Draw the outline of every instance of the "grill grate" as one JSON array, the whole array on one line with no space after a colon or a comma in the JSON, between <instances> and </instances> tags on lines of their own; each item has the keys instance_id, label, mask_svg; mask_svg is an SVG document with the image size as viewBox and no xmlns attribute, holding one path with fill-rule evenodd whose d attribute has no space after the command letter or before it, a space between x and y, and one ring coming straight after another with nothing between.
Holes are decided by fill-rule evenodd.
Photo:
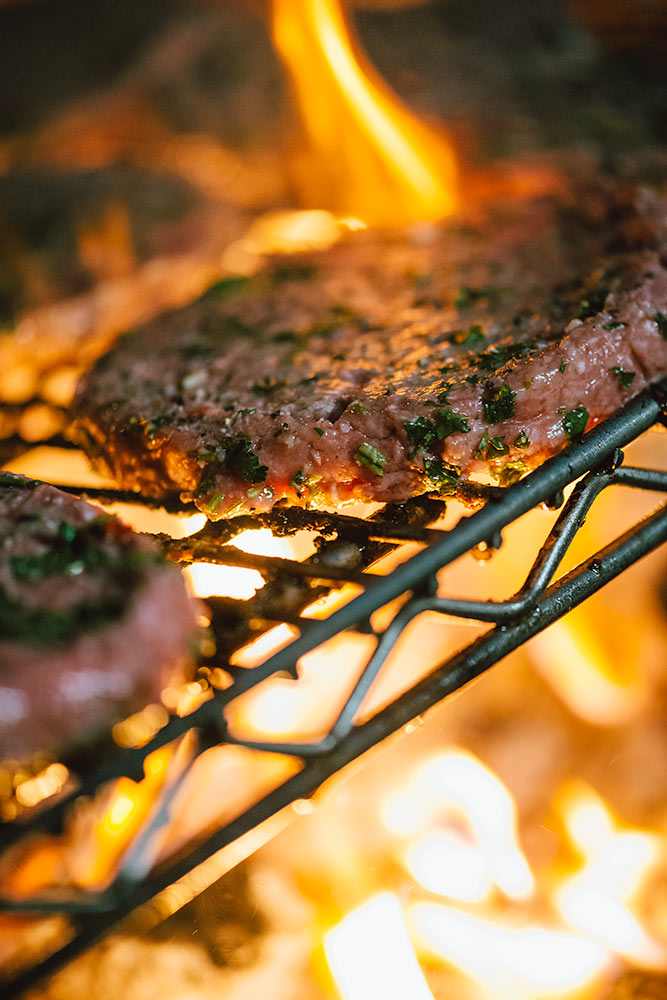
<instances>
[{"instance_id":1,"label":"grill grate","mask_svg":"<svg viewBox=\"0 0 667 1000\"><path fill-rule=\"evenodd\" d=\"M444 513L445 503L425 497L385 507L369 520L290 508L205 525L196 535L183 539L158 536L170 557L182 563L203 560L258 569L267 583L251 601L209 598L216 653L201 665L223 667L232 681L185 717L172 717L145 747L126 749L114 746L96 769L79 769L76 789L19 820L0 826L0 845L5 849L33 833L59 833L74 800L123 775L139 780L148 754L183 737L190 741L189 759L129 848L111 885L101 892L53 890L29 901L0 897L0 912L67 915L71 936L55 953L20 973L5 988L5 997L17 996L104 936L119 920L141 907L142 920L155 921L161 916L160 893L287 806L313 793L332 774L484 671L667 540L667 506L662 507L567 574L552 582L564 555L597 496L614 485L667 493L667 472L624 466L622 449L657 422L665 422L666 381L630 401L623 409L514 486L502 488L466 484L457 498L476 509L450 530L431 527ZM299 658L348 629L375 637L375 648L345 696L345 703L325 735L304 742L242 739L230 731L224 711L242 694L277 675L296 679ZM166 821L170 802L196 759L206 749L223 744L296 757L301 769L190 849L155 868L150 846L154 834ZM473 601L437 596L436 572L469 551L501 545L503 529L540 504L561 510L520 590L505 601ZM494 626L371 717L358 721L361 704L407 625L425 610ZM317 533L316 553L303 562L247 554L228 544L243 530L268 526L277 535L290 536L305 528ZM299 637L254 668L235 667L227 662L233 652L280 622L297 627ZM312 602L345 582L360 587L360 595L322 620L303 616ZM385 577L367 572L373 562L407 541L419 543L422 550ZM374 630L370 620L375 611L398 599L401 608L385 630ZM137 501L136 495L116 490L84 489L84 496L104 502ZM29 447L16 436L6 440L5 458ZM160 505L169 510L188 510L174 497ZM562 490L579 479L566 504Z\"/></svg>"}]
</instances>

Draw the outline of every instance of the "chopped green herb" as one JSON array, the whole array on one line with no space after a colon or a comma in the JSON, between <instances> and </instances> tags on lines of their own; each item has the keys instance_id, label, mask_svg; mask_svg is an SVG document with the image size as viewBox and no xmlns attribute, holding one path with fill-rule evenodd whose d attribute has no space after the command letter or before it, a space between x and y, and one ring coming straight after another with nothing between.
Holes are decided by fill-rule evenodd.
<instances>
[{"instance_id":1,"label":"chopped green herb","mask_svg":"<svg viewBox=\"0 0 667 1000\"><path fill-rule=\"evenodd\" d=\"M317 436L323 437L324 433L323 429L319 427L314 427L314 431L319 435Z\"/></svg>"},{"instance_id":2,"label":"chopped green herb","mask_svg":"<svg viewBox=\"0 0 667 1000\"><path fill-rule=\"evenodd\" d=\"M509 448L505 443L505 437L490 438L486 430L477 446L475 453L478 457L485 459L492 459L509 453Z\"/></svg>"},{"instance_id":3,"label":"chopped green herb","mask_svg":"<svg viewBox=\"0 0 667 1000\"><path fill-rule=\"evenodd\" d=\"M387 456L380 451L368 442L364 442L360 447L355 455L355 461L359 464L364 466L374 473L379 477L384 476L384 468L388 460Z\"/></svg>"},{"instance_id":4,"label":"chopped green herb","mask_svg":"<svg viewBox=\"0 0 667 1000\"><path fill-rule=\"evenodd\" d=\"M624 370L619 366L614 366L608 370L617 378L622 389L628 388L632 383L635 377L636 372L629 370Z\"/></svg>"},{"instance_id":5,"label":"chopped green herb","mask_svg":"<svg viewBox=\"0 0 667 1000\"><path fill-rule=\"evenodd\" d=\"M436 436L435 428L432 421L422 416L421 416L412 421L406 421L403 425L407 433L409 441L415 449L420 448L426 449L430 443Z\"/></svg>"},{"instance_id":6,"label":"chopped green herb","mask_svg":"<svg viewBox=\"0 0 667 1000\"><path fill-rule=\"evenodd\" d=\"M582 298L579 304L576 317L583 320L593 317L603 310L606 299L609 292L607 287L602 285L597 288L590 291L585 298Z\"/></svg>"},{"instance_id":7,"label":"chopped green herb","mask_svg":"<svg viewBox=\"0 0 667 1000\"><path fill-rule=\"evenodd\" d=\"M368 415L369 411L359 400L355 400L349 404L348 409L354 413L362 415Z\"/></svg>"},{"instance_id":8,"label":"chopped green herb","mask_svg":"<svg viewBox=\"0 0 667 1000\"><path fill-rule=\"evenodd\" d=\"M526 449L530 444L530 440L527 435L526 431L522 429L517 436L514 441L514 447L521 449Z\"/></svg>"},{"instance_id":9,"label":"chopped green herb","mask_svg":"<svg viewBox=\"0 0 667 1000\"><path fill-rule=\"evenodd\" d=\"M503 345L492 348L477 356L475 361L482 370L489 371L495 371L512 359L525 356L533 349L535 343L525 343L523 344L515 344Z\"/></svg>"},{"instance_id":10,"label":"chopped green herb","mask_svg":"<svg viewBox=\"0 0 667 1000\"><path fill-rule=\"evenodd\" d=\"M244 408L239 410L236 414L236 418L241 418L250 415L254 414L257 408L251 407L249 408Z\"/></svg>"},{"instance_id":11,"label":"chopped green herb","mask_svg":"<svg viewBox=\"0 0 667 1000\"><path fill-rule=\"evenodd\" d=\"M435 490L440 493L451 491L456 487L461 473L460 467L435 459L424 459L424 471L426 475L426 484L427 489Z\"/></svg>"},{"instance_id":12,"label":"chopped green herb","mask_svg":"<svg viewBox=\"0 0 667 1000\"><path fill-rule=\"evenodd\" d=\"M474 454L481 458L485 458L487 453L489 437L488 430L485 430L483 435L478 444Z\"/></svg>"},{"instance_id":13,"label":"chopped green herb","mask_svg":"<svg viewBox=\"0 0 667 1000\"><path fill-rule=\"evenodd\" d=\"M443 383L441 390L437 398L438 402L443 404L447 402L448 395L452 387L451 385Z\"/></svg>"},{"instance_id":14,"label":"chopped green herb","mask_svg":"<svg viewBox=\"0 0 667 1000\"><path fill-rule=\"evenodd\" d=\"M478 324L474 324L466 331L460 331L454 334L453 338L456 343L463 344L470 346L476 346L485 342L486 338L481 326Z\"/></svg>"},{"instance_id":15,"label":"chopped green herb","mask_svg":"<svg viewBox=\"0 0 667 1000\"><path fill-rule=\"evenodd\" d=\"M497 290L488 286L477 288L462 286L459 290L454 301L454 307L460 310L466 308L485 298L488 302L497 297Z\"/></svg>"},{"instance_id":16,"label":"chopped green herb","mask_svg":"<svg viewBox=\"0 0 667 1000\"><path fill-rule=\"evenodd\" d=\"M487 423L492 424L498 423L513 416L515 411L515 399L516 393L512 391L508 384L504 383L497 389L487 394L483 401L483 405L484 417Z\"/></svg>"},{"instance_id":17,"label":"chopped green herb","mask_svg":"<svg viewBox=\"0 0 667 1000\"><path fill-rule=\"evenodd\" d=\"M153 439L159 428L169 424L171 417L167 415L161 415L148 421L146 425L146 436L149 440Z\"/></svg>"},{"instance_id":18,"label":"chopped green herb","mask_svg":"<svg viewBox=\"0 0 667 1000\"><path fill-rule=\"evenodd\" d=\"M205 506L204 510L206 514L212 514L216 512L221 503L224 498L224 494L220 492L215 492Z\"/></svg>"},{"instance_id":19,"label":"chopped green herb","mask_svg":"<svg viewBox=\"0 0 667 1000\"><path fill-rule=\"evenodd\" d=\"M519 459L518 461L506 463L500 471L495 473L501 486L508 486L518 481L527 470L526 463Z\"/></svg>"},{"instance_id":20,"label":"chopped green herb","mask_svg":"<svg viewBox=\"0 0 667 1000\"><path fill-rule=\"evenodd\" d=\"M532 379L524 380L522 384L524 388L528 390L532 387L533 379L531 378Z\"/></svg>"},{"instance_id":21,"label":"chopped green herb","mask_svg":"<svg viewBox=\"0 0 667 1000\"><path fill-rule=\"evenodd\" d=\"M559 367L559 371L560 373L564 373L567 367L568 361L564 360L560 363Z\"/></svg>"},{"instance_id":22,"label":"chopped green herb","mask_svg":"<svg viewBox=\"0 0 667 1000\"><path fill-rule=\"evenodd\" d=\"M302 470L299 470L293 474L289 481L290 485L298 492L300 488L306 484L308 480L308 478Z\"/></svg>"},{"instance_id":23,"label":"chopped green herb","mask_svg":"<svg viewBox=\"0 0 667 1000\"><path fill-rule=\"evenodd\" d=\"M566 412L562 419L562 425L568 439L572 441L580 437L584 432L589 419L588 411L584 407L580 406L568 412Z\"/></svg>"},{"instance_id":24,"label":"chopped green herb","mask_svg":"<svg viewBox=\"0 0 667 1000\"><path fill-rule=\"evenodd\" d=\"M487 454L487 458L493 458L499 456L504 455L509 453L509 448L505 443L505 436L494 438L489 439Z\"/></svg>"},{"instance_id":25,"label":"chopped green herb","mask_svg":"<svg viewBox=\"0 0 667 1000\"><path fill-rule=\"evenodd\" d=\"M97 528L92 525L85 529L78 529L66 522L60 522L57 529L57 546L42 553L33 553L10 557L10 564L12 575L16 580L32 582L62 574L73 575L96 570L108 562L109 558L100 546L101 537Z\"/></svg>"},{"instance_id":26,"label":"chopped green herb","mask_svg":"<svg viewBox=\"0 0 667 1000\"><path fill-rule=\"evenodd\" d=\"M225 466L231 472L242 477L251 484L264 483L267 477L268 467L261 465L258 457L252 450L250 440L243 435L230 441L225 444Z\"/></svg>"},{"instance_id":27,"label":"chopped green herb","mask_svg":"<svg viewBox=\"0 0 667 1000\"><path fill-rule=\"evenodd\" d=\"M27 479L9 472L2 472L0 475L0 487L5 487L16 488L20 487L26 489L33 489L40 485L37 481Z\"/></svg>"},{"instance_id":28,"label":"chopped green herb","mask_svg":"<svg viewBox=\"0 0 667 1000\"><path fill-rule=\"evenodd\" d=\"M210 286L200 297L199 301L216 300L223 299L237 292L244 290L250 282L250 278L243 276L229 276L219 280Z\"/></svg>"},{"instance_id":29,"label":"chopped green herb","mask_svg":"<svg viewBox=\"0 0 667 1000\"><path fill-rule=\"evenodd\" d=\"M454 433L468 433L470 429L469 422L465 416L448 408L438 408L432 420L421 416L412 421L403 422L407 432L409 440L415 449L427 449L431 442L435 440L442 440Z\"/></svg>"},{"instance_id":30,"label":"chopped green herb","mask_svg":"<svg viewBox=\"0 0 667 1000\"><path fill-rule=\"evenodd\" d=\"M258 485L250 488L246 491L246 495L250 498L254 498L258 496L265 490L267 490L272 493L271 487L267 487L262 485Z\"/></svg>"},{"instance_id":31,"label":"chopped green herb","mask_svg":"<svg viewBox=\"0 0 667 1000\"><path fill-rule=\"evenodd\" d=\"M606 331L610 331L617 328L625 327L626 323L618 321L611 321L603 325L603 329Z\"/></svg>"},{"instance_id":32,"label":"chopped green herb","mask_svg":"<svg viewBox=\"0 0 667 1000\"><path fill-rule=\"evenodd\" d=\"M660 335L663 339L667 340L667 316L661 312L657 311L654 317L656 324L657 324Z\"/></svg>"},{"instance_id":33,"label":"chopped green herb","mask_svg":"<svg viewBox=\"0 0 667 1000\"><path fill-rule=\"evenodd\" d=\"M449 408L442 408L437 410L435 421L436 435L438 440L442 440L454 433L468 433L470 430L470 426L466 417L462 414L454 411Z\"/></svg>"}]
</instances>

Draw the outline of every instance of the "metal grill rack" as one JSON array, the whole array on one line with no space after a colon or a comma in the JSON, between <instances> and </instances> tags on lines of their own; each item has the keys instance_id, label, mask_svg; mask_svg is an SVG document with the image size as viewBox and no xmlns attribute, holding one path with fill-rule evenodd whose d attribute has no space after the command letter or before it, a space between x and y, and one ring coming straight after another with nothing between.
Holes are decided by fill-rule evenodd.
<instances>
[{"instance_id":1,"label":"metal grill rack","mask_svg":"<svg viewBox=\"0 0 667 1000\"><path fill-rule=\"evenodd\" d=\"M327 778L503 658L667 540L667 504L553 583L564 555L599 493L615 485L667 493L667 472L624 466L622 449L657 422L667 422L667 380L631 400L623 409L512 487L498 488L462 484L457 498L477 509L449 531L431 527L443 514L445 502L425 497L385 507L368 520L290 508L208 524L194 536L180 540L159 536L170 557L183 562L203 560L258 569L267 583L251 601L209 598L217 654L201 665L224 667L232 681L186 717L174 717L141 749L113 748L93 771L79 770L76 789L29 815L0 827L0 847L5 849L32 833L58 833L74 800L123 775L140 780L146 756L158 748L195 732L198 738L189 763L208 748L225 743L287 755L301 762L298 772L190 849L155 869L148 847L157 827L166 822L175 785L168 789L124 857L113 883L102 892L50 892L29 901L0 897L0 912L67 915L71 937L56 951L3 986L5 998L17 996L104 936L114 925L220 851L287 806L312 794ZM298 678L298 659L347 629L375 635L376 647L345 697L343 708L325 736L304 743L242 740L229 731L223 711L240 695L275 675ZM505 601L472 601L437 596L436 572L477 547L499 547L505 527L541 504L561 510L520 590ZM372 717L358 722L358 710L406 626L425 610L493 626ZM303 562L248 555L227 543L249 527L270 527L275 534L289 536L306 527L317 532L316 554ZM282 621L297 627L299 637L254 668L236 668L228 663L232 652ZM322 620L304 617L301 612L318 597L347 582L362 588L360 595ZM377 559L408 540L423 545L419 552L385 577L366 572ZM372 613L397 599L401 608L383 632L373 631ZM82 492L92 500L137 502L136 494L88 488ZM4 459L28 448L16 437L4 441ZM189 509L167 497L161 505L170 510ZM568 500L563 502L563 489L578 480Z\"/></svg>"}]
</instances>

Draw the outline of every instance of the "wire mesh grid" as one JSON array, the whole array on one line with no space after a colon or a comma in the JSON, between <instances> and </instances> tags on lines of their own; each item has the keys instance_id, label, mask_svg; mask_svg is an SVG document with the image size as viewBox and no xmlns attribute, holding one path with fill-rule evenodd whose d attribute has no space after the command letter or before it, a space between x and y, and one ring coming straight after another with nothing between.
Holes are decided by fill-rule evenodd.
<instances>
[{"instance_id":1,"label":"wire mesh grid","mask_svg":"<svg viewBox=\"0 0 667 1000\"><path fill-rule=\"evenodd\" d=\"M457 497L475 510L449 530L432 526L443 516L446 501L425 497L385 507L369 519L290 508L205 525L197 534L184 539L158 536L169 557L185 564L200 560L257 569L266 583L252 600L208 599L216 652L202 659L203 668L223 667L229 680L224 690L211 688L210 697L187 716L173 716L144 747L114 747L91 769L81 768L70 791L0 829L0 847L5 850L34 833L58 834L74 802L121 776L141 780L147 756L168 744L185 747L173 779L166 783L118 866L112 881L101 891L55 889L27 899L0 897L0 913L66 914L69 934L55 951L19 973L4 986L5 995L15 997L83 951L139 906L159 919L161 893L288 806L309 796L330 776L503 658L667 539L667 504L554 582L558 568L597 496L613 486L667 493L667 472L624 465L622 449L656 423L666 421L667 380L634 398L624 408L513 486L500 488L463 483ZM226 712L240 696L274 677L288 677L298 685L300 658L348 630L369 635L374 648L349 688L340 692L342 706L324 735L302 741L242 738L229 727ZM170 821L171 806L194 763L206 750L224 744L288 757L299 765L288 778L184 850L156 865L155 838ZM475 548L499 548L504 528L541 504L560 511L520 589L507 599L478 601L439 596L436 573ZM372 715L360 718L361 706L407 626L424 611L488 624L492 627ZM286 537L306 528L317 533L316 553L303 561L245 554L230 543L241 531L262 526ZM297 637L255 667L236 667L228 661L232 653L279 623L291 625ZM325 618L304 617L304 609L319 597L351 582L359 595ZM386 576L367 572L374 562L406 542L420 543L419 551ZM86 489L84 495L107 503L138 498L119 490ZM398 611L383 629L371 624L373 613L395 601ZM19 434L6 436L3 460L27 449ZM167 510L188 510L175 497L161 501ZM562 491L577 482L566 503ZM211 792L224 797L224 787ZM61 438L49 442L66 446Z\"/></svg>"}]
</instances>

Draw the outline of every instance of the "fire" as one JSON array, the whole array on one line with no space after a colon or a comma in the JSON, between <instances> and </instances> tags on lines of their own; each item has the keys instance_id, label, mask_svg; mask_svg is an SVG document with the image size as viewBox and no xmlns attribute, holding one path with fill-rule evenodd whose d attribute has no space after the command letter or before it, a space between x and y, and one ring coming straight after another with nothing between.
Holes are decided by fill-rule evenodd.
<instances>
[{"instance_id":1,"label":"fire","mask_svg":"<svg viewBox=\"0 0 667 1000\"><path fill-rule=\"evenodd\" d=\"M509 898L519 900L529 898L534 888L534 880L518 842L516 808L506 788L486 767L471 754L460 751L452 751L434 757L419 767L407 787L386 802L383 819L393 833L413 836L403 856L407 869L425 888L440 895L472 902L486 898L495 886Z\"/></svg>"},{"instance_id":2,"label":"fire","mask_svg":"<svg viewBox=\"0 0 667 1000\"><path fill-rule=\"evenodd\" d=\"M422 953L456 966L482 987L484 997L490 1000L529 1000L546 997L564 997L595 979L607 963L607 953L598 943L577 936L533 926L516 928L485 920L453 908L431 903L419 903L410 908L410 922Z\"/></svg>"},{"instance_id":3,"label":"fire","mask_svg":"<svg viewBox=\"0 0 667 1000\"><path fill-rule=\"evenodd\" d=\"M405 921L399 901L389 893L384 893L372 899L349 915L326 935L324 945L328 963L336 983L344 1000L368 1000L372 997L381 997L385 1000L433 1000L433 996L426 983L411 946Z\"/></svg>"},{"instance_id":4,"label":"fire","mask_svg":"<svg viewBox=\"0 0 667 1000\"><path fill-rule=\"evenodd\" d=\"M667 952L641 925L636 896L664 855L658 835L622 827L602 798L583 783L567 782L559 790L554 805L566 835L557 854L576 852L580 866L565 873L554 859L533 871L519 840L517 808L509 791L489 768L467 751L452 748L417 765L403 786L384 799L381 811L382 824L399 843L390 849L411 879L353 909L325 938L325 952L343 1000L366 996L431 996L417 961L468 981L456 987L448 977L446 995L476 996L488 1000L533 1000L595 997L617 968L618 958L659 970L664 970Z\"/></svg>"},{"instance_id":5,"label":"fire","mask_svg":"<svg viewBox=\"0 0 667 1000\"><path fill-rule=\"evenodd\" d=\"M453 152L446 140L420 123L384 83L360 52L337 0L272 0L273 40L288 70L313 154L302 170L301 185L305 200L321 208L324 195L330 207L376 225L398 224L427 219L440 219L456 210L456 173Z\"/></svg>"},{"instance_id":6,"label":"fire","mask_svg":"<svg viewBox=\"0 0 667 1000\"><path fill-rule=\"evenodd\" d=\"M622 830L604 801L591 789L580 783L571 782L562 789L557 805L571 843L585 862L579 870L556 890L555 901L564 919L573 927L600 941L619 954L642 964L663 966L667 956L657 943L651 940L628 907L634 900L648 875L661 859L660 841L657 836L638 830Z\"/></svg>"}]
</instances>

